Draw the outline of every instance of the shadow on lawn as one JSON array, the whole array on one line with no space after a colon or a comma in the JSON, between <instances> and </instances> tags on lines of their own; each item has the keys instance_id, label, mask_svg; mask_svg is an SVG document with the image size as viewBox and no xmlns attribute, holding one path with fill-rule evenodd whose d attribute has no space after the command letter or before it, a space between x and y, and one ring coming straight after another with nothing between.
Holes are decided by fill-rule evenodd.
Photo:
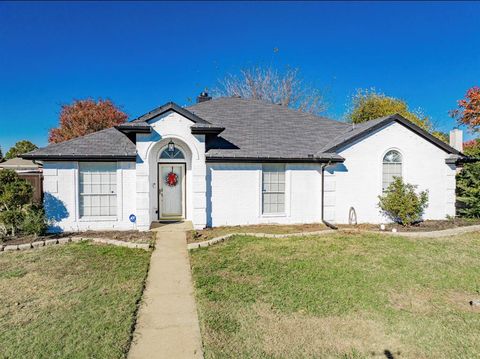
<instances>
[{"instance_id":1,"label":"shadow on lawn","mask_svg":"<svg viewBox=\"0 0 480 359\"><path fill-rule=\"evenodd\" d=\"M385 349L382 354L382 352L375 353L377 352L372 352L371 354L373 357L378 356L383 356L388 359L394 359L398 358L401 354L398 350L395 354L390 351L391 350Z\"/></svg>"}]
</instances>

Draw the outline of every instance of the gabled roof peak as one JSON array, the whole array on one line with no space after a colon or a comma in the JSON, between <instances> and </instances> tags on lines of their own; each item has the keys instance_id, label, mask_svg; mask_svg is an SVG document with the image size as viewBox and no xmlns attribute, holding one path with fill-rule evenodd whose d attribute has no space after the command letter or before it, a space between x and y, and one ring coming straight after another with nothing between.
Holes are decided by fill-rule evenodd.
<instances>
[{"instance_id":1,"label":"gabled roof peak","mask_svg":"<svg viewBox=\"0 0 480 359\"><path fill-rule=\"evenodd\" d=\"M335 152L361 138L391 123L395 122L399 123L412 131L421 137L448 153L462 156L464 155L449 145L418 126L401 115L397 113L371 120L358 124L335 138L326 146L320 151L325 152Z\"/></svg>"},{"instance_id":2,"label":"gabled roof peak","mask_svg":"<svg viewBox=\"0 0 480 359\"><path fill-rule=\"evenodd\" d=\"M161 115L169 111L173 111L185 117L193 122L197 124L208 124L209 122L201 118L185 108L182 107L173 102L169 102L131 121L132 123L143 122L147 122L152 119Z\"/></svg>"}]
</instances>

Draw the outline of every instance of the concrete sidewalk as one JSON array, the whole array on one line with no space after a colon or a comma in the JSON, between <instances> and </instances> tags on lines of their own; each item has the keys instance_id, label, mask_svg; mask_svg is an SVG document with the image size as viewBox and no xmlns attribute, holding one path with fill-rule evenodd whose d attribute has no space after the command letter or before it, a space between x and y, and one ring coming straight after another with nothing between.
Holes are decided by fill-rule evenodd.
<instances>
[{"instance_id":1,"label":"concrete sidewalk","mask_svg":"<svg viewBox=\"0 0 480 359\"><path fill-rule=\"evenodd\" d=\"M191 229L191 224L187 222L164 225L154 229L157 233L156 248L152 254L149 272L138 317L132 345L128 357L129 359L182 358L203 358L201 339L192 283L185 231Z\"/></svg>"}]
</instances>

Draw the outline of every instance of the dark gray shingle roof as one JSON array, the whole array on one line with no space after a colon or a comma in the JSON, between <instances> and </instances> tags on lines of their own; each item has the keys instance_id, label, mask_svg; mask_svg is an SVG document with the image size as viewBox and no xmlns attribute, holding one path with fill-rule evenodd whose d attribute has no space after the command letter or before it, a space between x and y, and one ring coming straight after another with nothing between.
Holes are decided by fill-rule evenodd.
<instances>
[{"instance_id":1,"label":"dark gray shingle roof","mask_svg":"<svg viewBox=\"0 0 480 359\"><path fill-rule=\"evenodd\" d=\"M136 159L136 146L126 135L114 128L109 128L100 131L57 144L52 144L46 147L38 149L23 155L22 158L29 158L41 160L66 159L98 159L102 158L111 159Z\"/></svg>"},{"instance_id":2,"label":"dark gray shingle roof","mask_svg":"<svg viewBox=\"0 0 480 359\"><path fill-rule=\"evenodd\" d=\"M184 108L172 103L162 106L128 123L91 134L75 139L36 150L22 156L29 159L112 159L135 160L136 154L135 145L122 130L126 132L149 128L148 120L168 111L172 110L184 115L192 120L192 133L207 133L207 160L215 161L230 160L242 160L253 161L257 160L300 161L331 160L340 162L343 158L336 153L340 148L392 122L397 121L449 153L462 156L462 154L399 115L388 116L357 125L340 122L290 109L286 107L256 100L239 98L220 98L203 102Z\"/></svg>"},{"instance_id":3,"label":"dark gray shingle roof","mask_svg":"<svg viewBox=\"0 0 480 359\"><path fill-rule=\"evenodd\" d=\"M349 128L347 124L335 121L290 109L286 107L256 100L237 98L220 98L196 104L186 108L191 112L212 124L226 128L217 138L208 143L207 158L279 158L306 159L320 151L330 140Z\"/></svg>"}]
</instances>

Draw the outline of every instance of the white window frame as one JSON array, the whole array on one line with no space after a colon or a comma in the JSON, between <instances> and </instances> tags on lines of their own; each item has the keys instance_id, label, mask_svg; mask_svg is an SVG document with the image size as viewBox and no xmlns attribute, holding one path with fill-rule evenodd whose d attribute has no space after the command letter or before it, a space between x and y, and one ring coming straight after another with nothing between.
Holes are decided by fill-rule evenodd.
<instances>
[{"instance_id":1,"label":"white window frame","mask_svg":"<svg viewBox=\"0 0 480 359\"><path fill-rule=\"evenodd\" d=\"M159 162L182 162L186 162L186 157L185 152L180 146L176 145L175 146L175 152L181 154L182 157L171 157L161 158L162 154L166 151L168 152L168 145L162 148L159 152L158 158Z\"/></svg>"},{"instance_id":2,"label":"white window frame","mask_svg":"<svg viewBox=\"0 0 480 359\"><path fill-rule=\"evenodd\" d=\"M287 212L287 178L286 163L269 163L267 164L262 164L260 178L260 189L261 193L260 198L260 210L261 216L266 217L276 217L285 216ZM279 173L283 173L283 191L278 189L273 191L272 190L268 191L264 190L265 186L264 185L265 171L266 167L279 167L283 168L283 171L278 171ZM264 196L266 194L283 194L283 210L274 212L270 211L265 211ZM282 184L281 180L274 184L278 185Z\"/></svg>"},{"instance_id":3,"label":"white window frame","mask_svg":"<svg viewBox=\"0 0 480 359\"><path fill-rule=\"evenodd\" d=\"M385 193L388 186L384 188L384 186L385 164L389 164L384 161L385 157L389 152L393 151L397 152L400 156L401 160L399 164L400 170L400 176L394 176L404 178L405 175L404 170L404 154L397 148L389 148L389 149L385 151L382 155L381 160L381 185L382 193ZM388 183L391 184L392 182Z\"/></svg>"},{"instance_id":4,"label":"white window frame","mask_svg":"<svg viewBox=\"0 0 480 359\"><path fill-rule=\"evenodd\" d=\"M119 206L119 199L121 196L121 190L122 182L118 174L118 162L78 162L77 171L77 183L78 203L78 217L80 221L103 220L116 220L120 217L121 206ZM99 193L82 193L81 190L82 186L81 183L82 167L93 166L100 166L103 165L109 165L112 167L112 171L104 171L110 173L110 179L115 178L115 193L103 193L101 189ZM105 196L114 197L115 209L115 215L106 215L102 214L96 215L82 215L83 210L82 207L82 195L84 198L88 196L92 198L95 196ZM110 199L108 208L112 207ZM107 184L111 187L111 181ZM113 171L113 177L111 175ZM102 183L99 184L101 187Z\"/></svg>"}]
</instances>

